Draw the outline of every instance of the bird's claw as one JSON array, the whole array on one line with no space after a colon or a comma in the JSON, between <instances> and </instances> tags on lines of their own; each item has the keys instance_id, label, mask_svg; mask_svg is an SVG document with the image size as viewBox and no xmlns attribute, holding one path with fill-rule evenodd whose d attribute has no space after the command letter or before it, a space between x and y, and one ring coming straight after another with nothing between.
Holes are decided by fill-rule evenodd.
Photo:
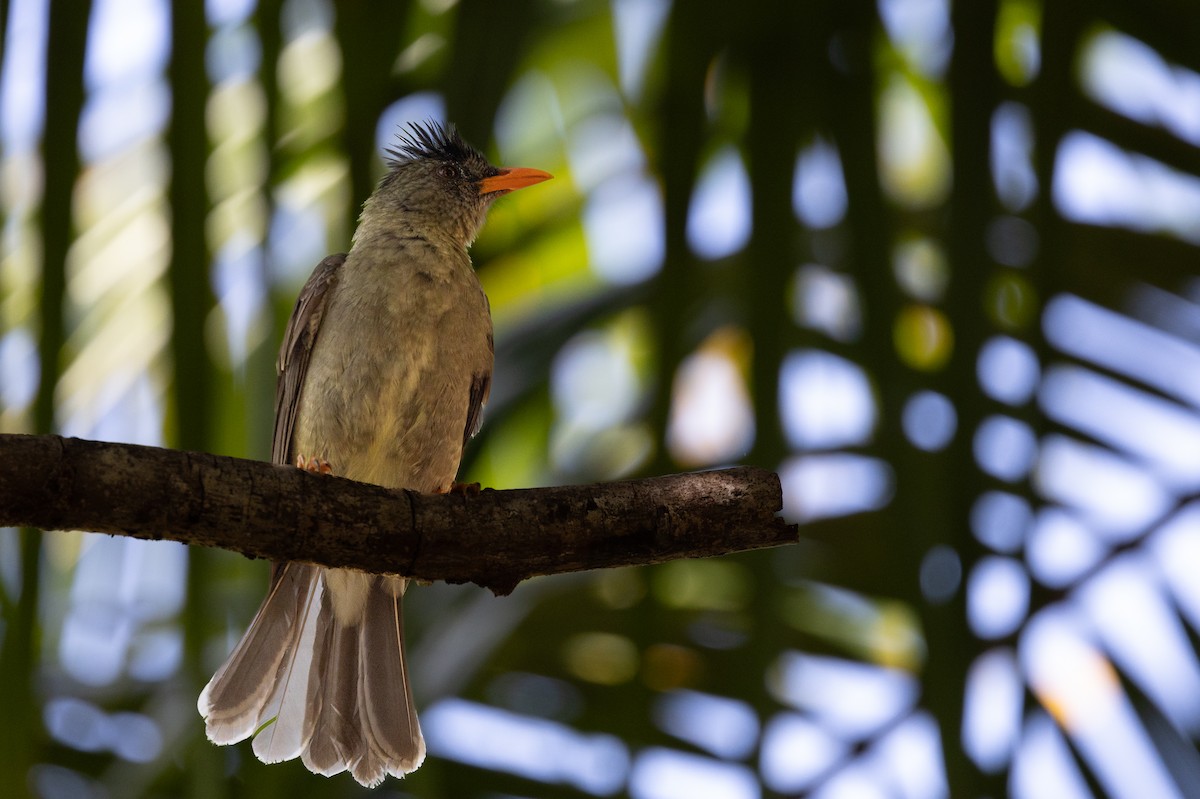
<instances>
[{"instance_id":1,"label":"bird's claw","mask_svg":"<svg viewBox=\"0 0 1200 799\"><path fill-rule=\"evenodd\" d=\"M311 457L301 454L296 456L296 468L313 473L318 474L327 475L332 474L332 469L330 463L324 459L319 457Z\"/></svg>"},{"instance_id":2,"label":"bird's claw","mask_svg":"<svg viewBox=\"0 0 1200 799\"><path fill-rule=\"evenodd\" d=\"M471 483L453 483L447 488L439 493L462 496L478 496L481 492L481 485L477 482Z\"/></svg>"}]
</instances>

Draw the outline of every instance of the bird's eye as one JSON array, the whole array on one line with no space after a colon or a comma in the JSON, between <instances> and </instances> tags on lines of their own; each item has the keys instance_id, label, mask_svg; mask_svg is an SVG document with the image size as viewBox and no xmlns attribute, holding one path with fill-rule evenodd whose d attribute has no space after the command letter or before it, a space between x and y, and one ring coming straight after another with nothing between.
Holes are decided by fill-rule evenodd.
<instances>
[{"instance_id":1,"label":"bird's eye","mask_svg":"<svg viewBox=\"0 0 1200 799\"><path fill-rule=\"evenodd\" d=\"M457 173L453 165L445 164L440 167L438 171L439 175L445 178L453 178Z\"/></svg>"}]
</instances>

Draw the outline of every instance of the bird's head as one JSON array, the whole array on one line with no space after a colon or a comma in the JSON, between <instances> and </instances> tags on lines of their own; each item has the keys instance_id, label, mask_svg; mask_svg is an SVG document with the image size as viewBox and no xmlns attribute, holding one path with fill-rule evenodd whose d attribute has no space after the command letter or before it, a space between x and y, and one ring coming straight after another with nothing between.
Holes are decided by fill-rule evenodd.
<instances>
[{"instance_id":1,"label":"bird's head","mask_svg":"<svg viewBox=\"0 0 1200 799\"><path fill-rule=\"evenodd\" d=\"M429 121L424 123L412 123L398 135L398 145L387 149L389 170L380 183L370 202L372 212L401 215L411 223L444 230L464 246L469 246L482 226L488 209L493 201L504 194L550 179L551 175L540 170L520 167L506 168L492 166L482 153L466 142L453 126Z\"/></svg>"}]
</instances>

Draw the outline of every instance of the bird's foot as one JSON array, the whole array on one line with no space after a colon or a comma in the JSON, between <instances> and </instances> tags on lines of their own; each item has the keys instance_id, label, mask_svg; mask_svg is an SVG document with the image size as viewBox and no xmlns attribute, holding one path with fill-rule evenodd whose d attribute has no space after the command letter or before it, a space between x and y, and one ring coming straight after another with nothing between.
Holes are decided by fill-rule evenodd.
<instances>
[{"instance_id":1,"label":"bird's foot","mask_svg":"<svg viewBox=\"0 0 1200 799\"><path fill-rule=\"evenodd\" d=\"M311 457L301 454L296 456L296 468L317 474L327 475L332 474L332 468L328 461L319 457Z\"/></svg>"},{"instance_id":2,"label":"bird's foot","mask_svg":"<svg viewBox=\"0 0 1200 799\"><path fill-rule=\"evenodd\" d=\"M481 485L477 482L471 483L453 483L447 488L438 493L462 496L478 496L481 492Z\"/></svg>"}]
</instances>

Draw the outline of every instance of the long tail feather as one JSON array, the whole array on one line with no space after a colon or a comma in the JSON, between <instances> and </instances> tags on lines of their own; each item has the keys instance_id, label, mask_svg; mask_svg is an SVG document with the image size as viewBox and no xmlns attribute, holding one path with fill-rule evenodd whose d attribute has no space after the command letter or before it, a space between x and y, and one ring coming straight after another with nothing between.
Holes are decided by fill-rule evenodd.
<instances>
[{"instance_id":1,"label":"long tail feather","mask_svg":"<svg viewBox=\"0 0 1200 799\"><path fill-rule=\"evenodd\" d=\"M371 592L366 606L360 643L362 654L360 662L359 698L364 730L370 750L386 767L388 773L399 777L416 769L424 759L425 749L412 697L404 654L402 604L403 585L392 586L385 580Z\"/></svg>"},{"instance_id":2,"label":"long tail feather","mask_svg":"<svg viewBox=\"0 0 1200 799\"><path fill-rule=\"evenodd\" d=\"M263 712L274 696L281 671L289 671L295 661L303 628L302 619L317 590L317 568L298 564L287 564L279 573L246 633L226 662L205 687L198 700L198 710L205 719L207 736L215 743L226 744L242 740L252 734L263 721Z\"/></svg>"},{"instance_id":3,"label":"long tail feather","mask_svg":"<svg viewBox=\"0 0 1200 799\"><path fill-rule=\"evenodd\" d=\"M232 743L254 735L253 752L266 763L299 757L311 771L328 776L347 770L363 785L376 786L389 774L400 778L420 765L426 753L412 698L404 656L401 604L404 582L394 578L373 578L369 583L361 616L354 625L341 622L324 569L293 563L282 567L270 592L241 642L201 695L198 706L205 717L209 738L218 743Z\"/></svg>"},{"instance_id":4,"label":"long tail feather","mask_svg":"<svg viewBox=\"0 0 1200 799\"><path fill-rule=\"evenodd\" d=\"M314 655L319 649L314 645L321 628L321 619L318 610L325 590L322 570L305 565L313 573L300 617L296 620L297 642L289 657L284 660L275 676L273 691L259 718L258 733L254 736L253 751L260 760L267 763L281 762L297 757L307 744L313 730L307 720L310 715L305 696L314 664Z\"/></svg>"},{"instance_id":5,"label":"long tail feather","mask_svg":"<svg viewBox=\"0 0 1200 799\"><path fill-rule=\"evenodd\" d=\"M314 671L307 688L309 707L313 709L313 734L303 754L303 761L308 768L316 773L331 775L347 770L359 758L364 747L358 716L356 694L359 627L342 625L338 622L328 595L322 607L322 617L327 620L324 638L319 642L321 666Z\"/></svg>"}]
</instances>

